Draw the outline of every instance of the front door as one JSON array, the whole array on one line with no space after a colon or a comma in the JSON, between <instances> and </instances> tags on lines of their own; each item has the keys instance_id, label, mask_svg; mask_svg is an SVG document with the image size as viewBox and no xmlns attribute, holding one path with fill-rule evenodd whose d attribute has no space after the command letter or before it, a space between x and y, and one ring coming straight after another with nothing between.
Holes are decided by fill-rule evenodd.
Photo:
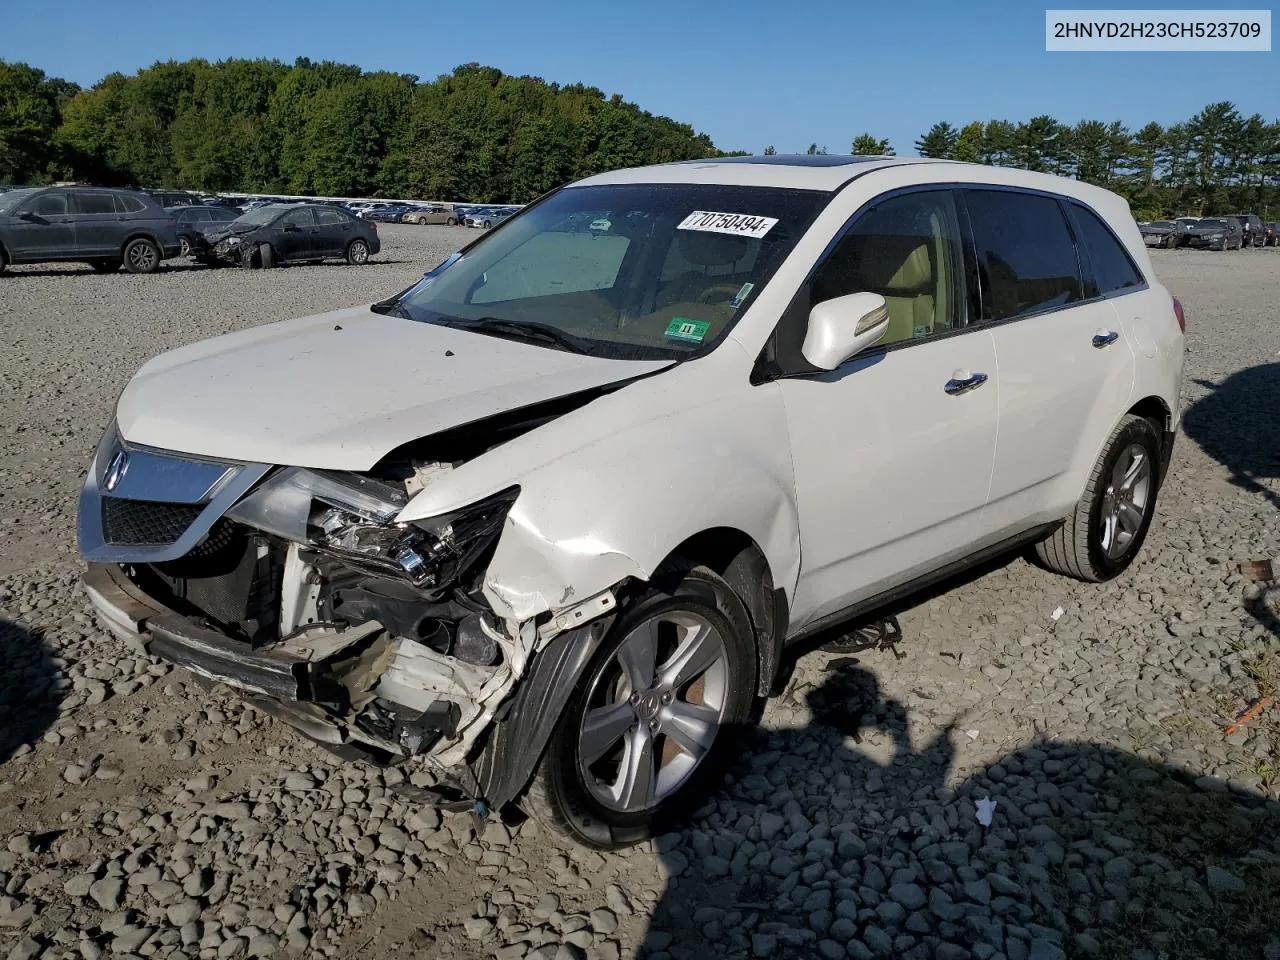
<instances>
[{"instance_id":1,"label":"front door","mask_svg":"<svg viewBox=\"0 0 1280 960\"><path fill-rule=\"evenodd\" d=\"M969 216L983 292L982 321L994 338L999 374L1000 425L987 518L997 529L1012 530L1032 520L1056 518L1069 508L1083 489L1084 473L1095 459L1131 389L1136 364L1113 305L1113 295L1126 288L1141 288L1141 277L1108 229L1090 212L1081 207L1069 226L1062 200L1046 195L1015 191L968 188L960 192ZM1104 241L1111 243L1110 257L1104 260Z\"/></svg>"},{"instance_id":2,"label":"front door","mask_svg":"<svg viewBox=\"0 0 1280 960\"><path fill-rule=\"evenodd\" d=\"M969 551L981 537L997 434L995 347L989 331L967 329L968 300L954 199L949 190L925 190L892 195L861 210L810 281L809 305L850 293L867 291L882 294L889 306L890 328L879 345L831 372L779 380L788 422L800 522L801 568L791 625L794 629L911 579Z\"/></svg>"},{"instance_id":3,"label":"front door","mask_svg":"<svg viewBox=\"0 0 1280 960\"><path fill-rule=\"evenodd\" d=\"M66 190L53 189L38 194L14 212L16 219L12 226L6 228L12 246L10 253L15 262L32 262L63 259L74 256L76 249L75 231L72 217L68 210Z\"/></svg>"},{"instance_id":4,"label":"front door","mask_svg":"<svg viewBox=\"0 0 1280 960\"><path fill-rule=\"evenodd\" d=\"M277 258L282 261L305 260L313 256L316 228L312 210L307 206L285 213L278 222L279 229L274 242Z\"/></svg>"}]
</instances>

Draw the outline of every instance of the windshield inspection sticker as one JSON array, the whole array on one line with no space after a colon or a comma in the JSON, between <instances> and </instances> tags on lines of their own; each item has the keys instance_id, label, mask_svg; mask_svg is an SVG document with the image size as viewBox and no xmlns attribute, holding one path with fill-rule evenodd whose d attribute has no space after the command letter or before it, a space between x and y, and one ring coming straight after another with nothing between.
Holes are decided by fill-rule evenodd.
<instances>
[{"instance_id":1,"label":"windshield inspection sticker","mask_svg":"<svg viewBox=\"0 0 1280 960\"><path fill-rule=\"evenodd\" d=\"M777 218L728 213L701 211L693 211L678 225L677 229L709 232L756 238L762 238L779 222Z\"/></svg>"},{"instance_id":2,"label":"windshield inspection sticker","mask_svg":"<svg viewBox=\"0 0 1280 960\"><path fill-rule=\"evenodd\" d=\"M735 309L740 306L743 301L749 296L754 286L751 282L744 283L735 296L730 302L730 306Z\"/></svg>"},{"instance_id":3,"label":"windshield inspection sticker","mask_svg":"<svg viewBox=\"0 0 1280 960\"><path fill-rule=\"evenodd\" d=\"M707 334L710 324L709 322L680 317L674 317L665 331L665 336L672 339L693 343L701 343Z\"/></svg>"}]
</instances>

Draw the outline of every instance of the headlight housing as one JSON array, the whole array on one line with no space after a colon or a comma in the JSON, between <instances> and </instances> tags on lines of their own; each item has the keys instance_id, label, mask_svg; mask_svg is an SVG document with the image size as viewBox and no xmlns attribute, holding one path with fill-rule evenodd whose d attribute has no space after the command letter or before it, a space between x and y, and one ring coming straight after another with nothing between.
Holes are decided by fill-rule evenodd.
<instances>
[{"instance_id":1,"label":"headlight housing","mask_svg":"<svg viewBox=\"0 0 1280 960\"><path fill-rule=\"evenodd\" d=\"M446 587L463 575L496 539L520 488L513 487L452 513L411 523L395 523L395 518L409 501L405 493L395 486L355 474L287 467L227 512L229 518L297 542L309 543L354 565L405 578L427 590Z\"/></svg>"}]
</instances>

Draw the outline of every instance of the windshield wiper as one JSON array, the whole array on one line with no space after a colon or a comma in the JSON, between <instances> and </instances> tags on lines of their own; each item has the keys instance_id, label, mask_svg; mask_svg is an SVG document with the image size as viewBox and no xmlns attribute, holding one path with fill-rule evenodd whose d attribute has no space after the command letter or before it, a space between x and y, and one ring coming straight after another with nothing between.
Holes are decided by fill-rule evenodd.
<instances>
[{"instance_id":1,"label":"windshield wiper","mask_svg":"<svg viewBox=\"0 0 1280 960\"><path fill-rule=\"evenodd\" d=\"M495 336L544 344L583 355L591 352L582 340L550 325L527 321L514 320L492 317L487 317L474 320L447 320L447 325Z\"/></svg>"}]
</instances>

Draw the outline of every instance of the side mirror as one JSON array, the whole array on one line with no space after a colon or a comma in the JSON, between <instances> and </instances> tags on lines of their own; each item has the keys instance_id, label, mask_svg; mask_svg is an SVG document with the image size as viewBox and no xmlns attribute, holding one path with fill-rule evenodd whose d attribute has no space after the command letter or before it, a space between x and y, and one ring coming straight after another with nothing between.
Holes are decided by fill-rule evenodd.
<instances>
[{"instance_id":1,"label":"side mirror","mask_svg":"<svg viewBox=\"0 0 1280 960\"><path fill-rule=\"evenodd\" d=\"M295 224L291 223L287 223L283 225L283 230L286 232L299 232L299 227Z\"/></svg>"},{"instance_id":2,"label":"side mirror","mask_svg":"<svg viewBox=\"0 0 1280 960\"><path fill-rule=\"evenodd\" d=\"M812 308L801 353L809 363L822 370L833 370L858 353L880 340L887 331L889 321L887 303L880 294L860 292L823 301Z\"/></svg>"},{"instance_id":3,"label":"side mirror","mask_svg":"<svg viewBox=\"0 0 1280 960\"><path fill-rule=\"evenodd\" d=\"M18 214L18 219L28 222L37 222L38 220L35 214L29 211L24 211Z\"/></svg>"}]
</instances>

